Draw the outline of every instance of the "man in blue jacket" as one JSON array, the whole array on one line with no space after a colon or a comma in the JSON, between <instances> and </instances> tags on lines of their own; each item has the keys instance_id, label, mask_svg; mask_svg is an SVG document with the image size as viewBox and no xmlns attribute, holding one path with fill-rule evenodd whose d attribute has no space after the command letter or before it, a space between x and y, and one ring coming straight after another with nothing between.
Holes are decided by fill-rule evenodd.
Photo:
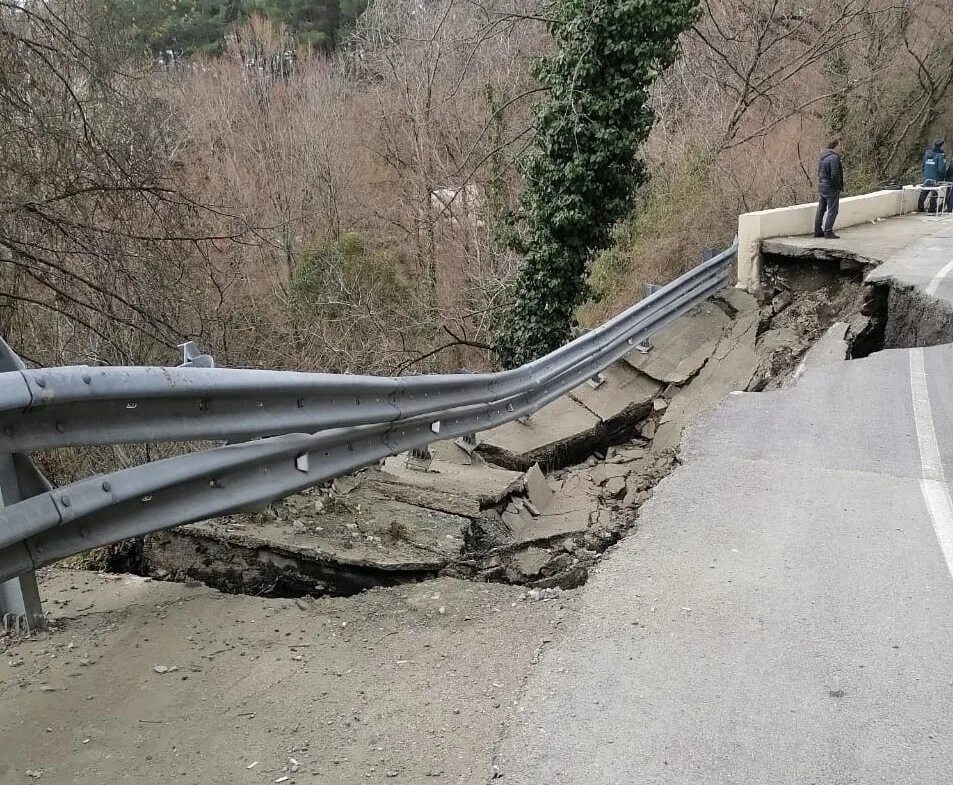
<instances>
[{"instance_id":1,"label":"man in blue jacket","mask_svg":"<svg viewBox=\"0 0 953 785\"><path fill-rule=\"evenodd\" d=\"M939 137L934 140L933 145L924 152L922 160L922 185L935 187L953 175L953 171L949 171L945 162L944 147L944 139ZM930 195L929 212L936 211L937 191L920 189L917 207L918 212L923 212L925 208L926 196ZM950 212L953 207L953 188L948 187L946 192L945 207L946 212Z\"/></svg>"},{"instance_id":2,"label":"man in blue jacket","mask_svg":"<svg viewBox=\"0 0 953 785\"><path fill-rule=\"evenodd\" d=\"M831 239L839 239L833 231L833 226L839 211L839 202L844 186L843 169L841 159L841 143L839 138L833 138L827 148L821 153L818 163L818 188L819 198L815 221L814 237L825 237Z\"/></svg>"}]
</instances>

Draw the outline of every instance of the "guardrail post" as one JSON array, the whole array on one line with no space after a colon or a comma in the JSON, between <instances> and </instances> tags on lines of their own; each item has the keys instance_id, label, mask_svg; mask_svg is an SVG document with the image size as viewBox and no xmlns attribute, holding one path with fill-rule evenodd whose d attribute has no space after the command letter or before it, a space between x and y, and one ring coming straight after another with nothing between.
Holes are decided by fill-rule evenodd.
<instances>
[{"instance_id":1,"label":"guardrail post","mask_svg":"<svg viewBox=\"0 0 953 785\"><path fill-rule=\"evenodd\" d=\"M29 571L0 584L0 620L3 628L9 630L28 631L45 628L46 624L39 593L35 573ZM7 504L23 500L16 465L13 454L0 453L0 510ZM24 368L24 363L0 336L0 372L15 371Z\"/></svg>"},{"instance_id":2,"label":"guardrail post","mask_svg":"<svg viewBox=\"0 0 953 785\"><path fill-rule=\"evenodd\" d=\"M429 445L418 448L414 448L409 451L406 464L409 469L424 472L429 472L434 459L434 455L430 449Z\"/></svg>"},{"instance_id":3,"label":"guardrail post","mask_svg":"<svg viewBox=\"0 0 953 785\"><path fill-rule=\"evenodd\" d=\"M26 632L46 628L46 621L43 611L35 574L29 571L0 584L0 619L5 630L21 631ZM15 464L12 454L0 455L0 510L6 504L20 501L21 497Z\"/></svg>"},{"instance_id":4,"label":"guardrail post","mask_svg":"<svg viewBox=\"0 0 953 785\"><path fill-rule=\"evenodd\" d=\"M648 283L645 283L643 287L643 299L646 298L655 292L662 288L662 286ZM652 347L650 340L646 338L638 344L637 343L635 349L643 353L648 353Z\"/></svg>"},{"instance_id":5,"label":"guardrail post","mask_svg":"<svg viewBox=\"0 0 953 785\"><path fill-rule=\"evenodd\" d=\"M477 449L479 442L477 433L469 433L457 438L454 442L470 455Z\"/></svg>"}]
</instances>

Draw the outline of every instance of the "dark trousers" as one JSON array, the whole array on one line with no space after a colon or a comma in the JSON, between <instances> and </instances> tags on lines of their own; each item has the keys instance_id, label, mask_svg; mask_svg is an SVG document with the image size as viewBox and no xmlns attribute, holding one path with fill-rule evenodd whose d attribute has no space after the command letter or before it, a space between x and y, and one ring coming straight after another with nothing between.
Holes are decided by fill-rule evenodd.
<instances>
[{"instance_id":1,"label":"dark trousers","mask_svg":"<svg viewBox=\"0 0 953 785\"><path fill-rule=\"evenodd\" d=\"M815 220L815 235L826 234L832 233L834 224L839 211L840 191L820 192Z\"/></svg>"},{"instance_id":2,"label":"dark trousers","mask_svg":"<svg viewBox=\"0 0 953 785\"><path fill-rule=\"evenodd\" d=\"M920 189L917 207L918 212L924 212L927 197L929 194L929 203L928 208L929 212L935 212L937 204L937 192L924 190ZM953 187L947 187L944 205L947 212L950 212L953 207ZM931 180L926 180L922 185L929 186L936 186L938 182Z\"/></svg>"}]
</instances>

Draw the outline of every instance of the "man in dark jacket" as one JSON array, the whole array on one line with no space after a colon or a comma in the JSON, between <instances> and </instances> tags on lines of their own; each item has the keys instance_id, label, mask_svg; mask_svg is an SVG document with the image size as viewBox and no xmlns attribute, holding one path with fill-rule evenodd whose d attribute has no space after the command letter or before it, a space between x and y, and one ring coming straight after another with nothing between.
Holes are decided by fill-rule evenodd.
<instances>
[{"instance_id":1,"label":"man in dark jacket","mask_svg":"<svg viewBox=\"0 0 953 785\"><path fill-rule=\"evenodd\" d=\"M922 160L922 186L934 187L948 179L953 173L948 170L945 160L944 149L944 139L939 137L934 140L933 145L924 152ZM933 213L936 209L937 197L937 191L920 189L917 207L918 212L924 212L926 197L930 195L929 211ZM950 212L953 204L953 188L947 188L945 203L946 212Z\"/></svg>"},{"instance_id":2,"label":"man in dark jacket","mask_svg":"<svg viewBox=\"0 0 953 785\"><path fill-rule=\"evenodd\" d=\"M820 156L818 163L818 188L819 198L815 221L815 237L824 237L837 240L837 236L833 231L834 223L839 211L839 202L844 186L843 169L841 159L841 144L839 138L834 138Z\"/></svg>"}]
</instances>

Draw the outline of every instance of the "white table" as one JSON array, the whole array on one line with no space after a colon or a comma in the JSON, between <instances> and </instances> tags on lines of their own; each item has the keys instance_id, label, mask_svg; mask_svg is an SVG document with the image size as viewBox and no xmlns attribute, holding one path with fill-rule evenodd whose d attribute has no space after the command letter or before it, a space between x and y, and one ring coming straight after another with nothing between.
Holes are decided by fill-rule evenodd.
<instances>
[{"instance_id":1,"label":"white table","mask_svg":"<svg viewBox=\"0 0 953 785\"><path fill-rule=\"evenodd\" d=\"M907 185L903 186L901 196L901 214L906 214L905 201L907 192L915 191L918 199L921 191L935 192L936 196L936 208L931 214L936 217L941 216L945 208L946 195L953 184L944 182L933 186L917 185Z\"/></svg>"}]
</instances>

